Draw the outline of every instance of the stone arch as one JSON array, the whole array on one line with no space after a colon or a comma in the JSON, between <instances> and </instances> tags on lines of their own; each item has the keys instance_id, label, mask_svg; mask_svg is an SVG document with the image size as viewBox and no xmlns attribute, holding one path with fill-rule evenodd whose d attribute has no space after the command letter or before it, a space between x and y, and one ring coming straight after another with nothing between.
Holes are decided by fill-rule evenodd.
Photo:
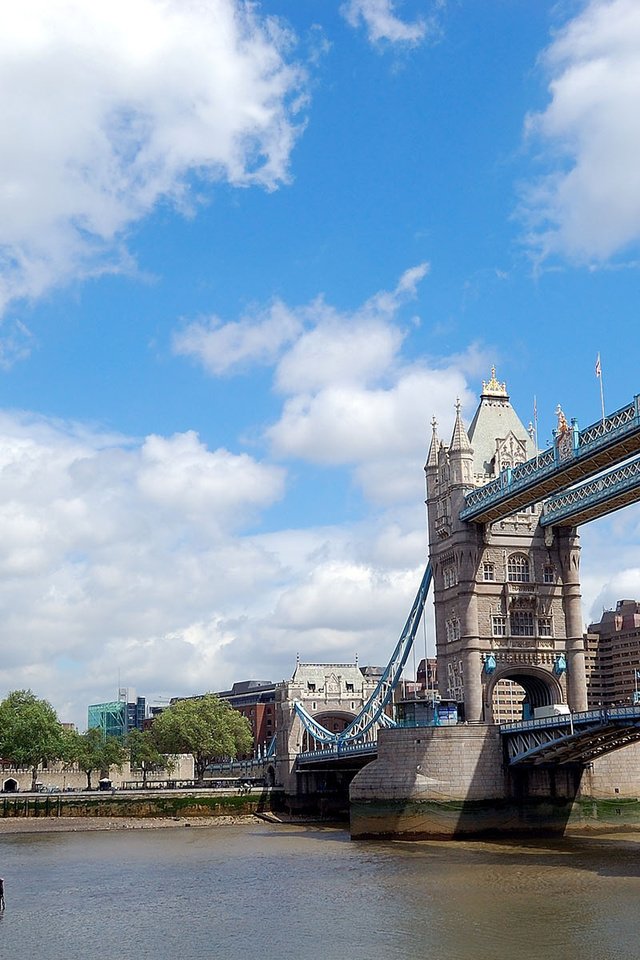
<instances>
[{"instance_id":1,"label":"stone arch","mask_svg":"<svg viewBox=\"0 0 640 960\"><path fill-rule=\"evenodd\" d=\"M18 792L19 788L19 784L17 780L13 777L8 777L3 783L2 788L3 792L11 793Z\"/></svg>"},{"instance_id":2,"label":"stone arch","mask_svg":"<svg viewBox=\"0 0 640 960\"><path fill-rule=\"evenodd\" d=\"M500 666L492 675L491 679L487 686L486 695L487 710L491 715L494 689L500 680L511 680L518 684L524 689L527 701L532 709L557 703L565 703L565 694L557 677L548 670L532 665L517 663ZM492 722L494 717L488 716L488 722Z\"/></svg>"},{"instance_id":3,"label":"stone arch","mask_svg":"<svg viewBox=\"0 0 640 960\"><path fill-rule=\"evenodd\" d=\"M332 733L341 733L355 718L356 714L346 711L338 709L325 709L313 714L313 719L323 726ZM303 728L302 747L302 752L310 751L321 748L322 744L318 742Z\"/></svg>"}]
</instances>

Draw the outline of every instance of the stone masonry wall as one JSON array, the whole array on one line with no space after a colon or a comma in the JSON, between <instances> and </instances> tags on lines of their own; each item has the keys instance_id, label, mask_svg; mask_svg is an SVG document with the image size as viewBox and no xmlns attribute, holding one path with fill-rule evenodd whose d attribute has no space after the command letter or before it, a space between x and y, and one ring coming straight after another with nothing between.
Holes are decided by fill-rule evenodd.
<instances>
[{"instance_id":1,"label":"stone masonry wall","mask_svg":"<svg viewBox=\"0 0 640 960\"><path fill-rule=\"evenodd\" d=\"M480 800L503 798L505 794L505 781L502 762L502 748L497 726L461 725L446 727L380 729L378 743L378 759L358 773L351 784L350 797L352 801L387 800Z\"/></svg>"}]
</instances>

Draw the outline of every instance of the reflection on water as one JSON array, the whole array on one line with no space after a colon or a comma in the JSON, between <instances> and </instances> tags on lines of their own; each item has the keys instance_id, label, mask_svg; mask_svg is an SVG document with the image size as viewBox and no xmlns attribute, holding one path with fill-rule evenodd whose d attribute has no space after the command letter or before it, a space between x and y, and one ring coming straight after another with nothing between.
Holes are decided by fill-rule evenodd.
<instances>
[{"instance_id":1,"label":"reflection on water","mask_svg":"<svg viewBox=\"0 0 640 960\"><path fill-rule=\"evenodd\" d=\"M637 960L640 956L639 864L640 836L517 844L426 842L353 842L339 829L265 826L0 836L0 875L6 879L7 911L0 919L0 956L68 960L93 960L124 956L145 960L220 958L242 960L271 956L287 960L556 960Z\"/></svg>"}]
</instances>

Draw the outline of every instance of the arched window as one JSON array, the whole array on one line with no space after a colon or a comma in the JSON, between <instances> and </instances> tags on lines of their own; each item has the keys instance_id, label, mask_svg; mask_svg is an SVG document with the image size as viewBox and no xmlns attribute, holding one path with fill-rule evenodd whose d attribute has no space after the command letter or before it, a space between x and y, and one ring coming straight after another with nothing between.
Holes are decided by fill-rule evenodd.
<instances>
[{"instance_id":1,"label":"arched window","mask_svg":"<svg viewBox=\"0 0 640 960\"><path fill-rule=\"evenodd\" d=\"M522 554L512 554L508 559L507 569L508 579L510 582L523 583L528 583L530 580L530 570L528 558Z\"/></svg>"}]
</instances>

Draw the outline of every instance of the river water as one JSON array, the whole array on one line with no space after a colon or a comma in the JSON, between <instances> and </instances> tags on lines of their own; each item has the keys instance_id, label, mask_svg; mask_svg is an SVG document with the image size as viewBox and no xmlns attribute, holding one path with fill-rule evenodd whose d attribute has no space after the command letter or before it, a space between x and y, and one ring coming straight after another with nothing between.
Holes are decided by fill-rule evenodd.
<instances>
[{"instance_id":1,"label":"river water","mask_svg":"<svg viewBox=\"0 0 640 960\"><path fill-rule=\"evenodd\" d=\"M534 843L352 842L342 829L267 824L81 833L44 833L0 836L0 874L5 878L7 907L0 919L0 957L45 960L187 960L277 958L284 960L590 960L640 960L640 835Z\"/></svg>"}]
</instances>

